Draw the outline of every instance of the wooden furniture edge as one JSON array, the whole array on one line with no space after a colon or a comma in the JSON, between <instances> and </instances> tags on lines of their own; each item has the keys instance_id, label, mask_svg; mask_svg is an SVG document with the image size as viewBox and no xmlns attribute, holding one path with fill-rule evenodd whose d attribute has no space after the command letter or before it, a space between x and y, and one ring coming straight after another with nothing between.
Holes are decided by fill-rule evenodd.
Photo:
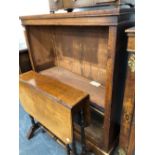
<instances>
[{"instance_id":1,"label":"wooden furniture edge","mask_svg":"<svg viewBox=\"0 0 155 155\"><path fill-rule=\"evenodd\" d=\"M30 88L34 89L42 94L43 94L53 101L55 102L63 105L67 108L71 109L75 107L77 105L73 106L70 106L61 99L58 98L54 96L53 95L46 92L38 88L37 88L31 84L26 81L21 79L22 78L19 78L19 82L25 83L26 84L30 86L28 87L32 87ZM76 101L80 103L84 100L87 100L89 96L88 94L85 94L82 101ZM23 74L27 74L29 72L27 72L20 75L21 77ZM35 72L33 71L28 71L31 72ZM41 75L44 76L46 75Z\"/></svg>"}]
</instances>

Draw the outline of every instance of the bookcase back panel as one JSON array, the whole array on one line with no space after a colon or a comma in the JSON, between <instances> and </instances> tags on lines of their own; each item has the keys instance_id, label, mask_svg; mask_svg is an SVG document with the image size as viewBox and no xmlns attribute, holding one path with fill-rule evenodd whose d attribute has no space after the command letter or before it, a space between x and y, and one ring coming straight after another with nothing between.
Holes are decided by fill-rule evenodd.
<instances>
[{"instance_id":1,"label":"bookcase back panel","mask_svg":"<svg viewBox=\"0 0 155 155\"><path fill-rule=\"evenodd\" d=\"M106 78L106 68L107 60L108 52L107 54L108 49L107 44L108 46L108 27L80 27L74 26L76 27L68 26L64 27L60 26L55 27L45 26L32 26L29 28L30 36L29 34L30 40L31 51L35 66L38 71L48 68L54 65L62 67L87 78L93 80L97 81L104 85Z\"/></svg>"},{"instance_id":2,"label":"bookcase back panel","mask_svg":"<svg viewBox=\"0 0 155 155\"><path fill-rule=\"evenodd\" d=\"M32 26L28 27L28 32L29 42L30 50L33 61L34 66L37 72L38 71L43 70L48 68L54 66L55 58L54 52L54 48L52 40L53 36L53 32L54 32L52 27L51 27Z\"/></svg>"},{"instance_id":3,"label":"bookcase back panel","mask_svg":"<svg viewBox=\"0 0 155 155\"><path fill-rule=\"evenodd\" d=\"M89 79L97 81L103 84L105 80L106 76L107 51L108 32L108 28L98 27L56 27L55 30L55 45L57 57L57 65L65 68L73 72L83 76Z\"/></svg>"}]
</instances>

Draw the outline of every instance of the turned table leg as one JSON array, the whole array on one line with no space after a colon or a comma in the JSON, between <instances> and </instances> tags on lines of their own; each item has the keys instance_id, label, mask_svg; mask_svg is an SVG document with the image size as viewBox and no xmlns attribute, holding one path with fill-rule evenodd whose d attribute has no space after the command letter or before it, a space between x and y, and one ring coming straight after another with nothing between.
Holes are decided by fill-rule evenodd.
<instances>
[{"instance_id":1,"label":"turned table leg","mask_svg":"<svg viewBox=\"0 0 155 155\"><path fill-rule=\"evenodd\" d=\"M39 123L36 123L33 117L29 115L31 122L32 125L27 134L27 139L30 140L33 136L34 132L40 127Z\"/></svg>"},{"instance_id":2,"label":"turned table leg","mask_svg":"<svg viewBox=\"0 0 155 155\"><path fill-rule=\"evenodd\" d=\"M67 151L67 155L70 155L70 151L71 151L69 144L68 143L66 147Z\"/></svg>"}]
</instances>

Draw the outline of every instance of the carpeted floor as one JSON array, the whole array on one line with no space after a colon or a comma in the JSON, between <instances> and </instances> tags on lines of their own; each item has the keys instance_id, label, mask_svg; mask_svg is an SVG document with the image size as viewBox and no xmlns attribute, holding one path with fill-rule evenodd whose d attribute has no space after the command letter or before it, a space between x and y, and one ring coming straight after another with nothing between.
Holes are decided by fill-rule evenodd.
<instances>
[{"instance_id":1,"label":"carpeted floor","mask_svg":"<svg viewBox=\"0 0 155 155\"><path fill-rule=\"evenodd\" d=\"M48 134L44 132L40 129L37 130L34 136L31 140L27 140L26 135L27 132L31 125L31 123L27 113L24 110L20 104L19 106L19 154L22 155L66 155L66 151L65 148L64 148L52 139ZM77 144L77 148L78 154L80 151L80 146L81 145Z\"/></svg>"},{"instance_id":2,"label":"carpeted floor","mask_svg":"<svg viewBox=\"0 0 155 155\"><path fill-rule=\"evenodd\" d=\"M46 132L42 132L42 129L38 129L35 133L34 137L30 140L29 141L26 137L26 135L31 125L31 123L28 115L24 110L20 104L19 105L19 155L66 155L66 151L65 148L60 145L51 138ZM81 151L81 147L79 143L77 142L76 141L77 152L79 155ZM116 151L113 155L117 155Z\"/></svg>"}]
</instances>

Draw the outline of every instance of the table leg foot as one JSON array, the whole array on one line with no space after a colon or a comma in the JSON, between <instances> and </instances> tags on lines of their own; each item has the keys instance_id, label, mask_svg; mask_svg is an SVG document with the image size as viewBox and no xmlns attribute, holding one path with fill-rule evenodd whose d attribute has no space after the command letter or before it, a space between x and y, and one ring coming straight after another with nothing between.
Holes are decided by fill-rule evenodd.
<instances>
[{"instance_id":1,"label":"table leg foot","mask_svg":"<svg viewBox=\"0 0 155 155\"><path fill-rule=\"evenodd\" d=\"M31 120L32 125L27 134L27 139L30 140L33 136L35 131L40 127L39 123L35 123L34 118L31 116L29 116Z\"/></svg>"}]
</instances>

